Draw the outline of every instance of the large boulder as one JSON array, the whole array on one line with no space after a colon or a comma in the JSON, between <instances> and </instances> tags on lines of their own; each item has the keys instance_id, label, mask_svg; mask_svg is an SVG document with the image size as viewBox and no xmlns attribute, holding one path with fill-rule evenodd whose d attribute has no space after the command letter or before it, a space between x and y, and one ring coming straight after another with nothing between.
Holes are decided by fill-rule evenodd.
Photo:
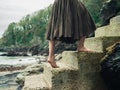
<instances>
[{"instance_id":1,"label":"large boulder","mask_svg":"<svg viewBox=\"0 0 120 90\"><path fill-rule=\"evenodd\" d=\"M120 42L118 43L116 43L116 44L112 46L107 49L108 51L106 55L103 59L101 63L101 74L105 82L108 87L108 90L120 90Z\"/></svg>"},{"instance_id":2,"label":"large boulder","mask_svg":"<svg viewBox=\"0 0 120 90\"><path fill-rule=\"evenodd\" d=\"M23 86L24 85L25 77L33 74L39 74L43 72L43 64L34 64L32 65L27 67L24 71L17 75L16 80L17 83L21 86Z\"/></svg>"},{"instance_id":3,"label":"large boulder","mask_svg":"<svg viewBox=\"0 0 120 90\"><path fill-rule=\"evenodd\" d=\"M103 5L102 10L101 8L101 13L102 25L108 25L111 18L117 15L118 15L118 14L120 11L120 0L107 0Z\"/></svg>"},{"instance_id":4,"label":"large boulder","mask_svg":"<svg viewBox=\"0 0 120 90\"><path fill-rule=\"evenodd\" d=\"M15 81L15 77L22 71L20 70L16 71L8 72L0 72L0 90L21 90L21 86L20 88L16 82Z\"/></svg>"}]
</instances>

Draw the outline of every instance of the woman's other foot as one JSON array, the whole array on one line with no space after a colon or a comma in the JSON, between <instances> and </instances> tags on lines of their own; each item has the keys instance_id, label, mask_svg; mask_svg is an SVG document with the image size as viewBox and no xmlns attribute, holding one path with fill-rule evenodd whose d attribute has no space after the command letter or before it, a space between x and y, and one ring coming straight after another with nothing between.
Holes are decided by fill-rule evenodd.
<instances>
[{"instance_id":1,"label":"woman's other foot","mask_svg":"<svg viewBox=\"0 0 120 90\"><path fill-rule=\"evenodd\" d=\"M83 47L77 50L79 52L97 52L95 51L94 51L85 47Z\"/></svg>"},{"instance_id":2,"label":"woman's other foot","mask_svg":"<svg viewBox=\"0 0 120 90\"><path fill-rule=\"evenodd\" d=\"M47 60L48 63L54 68L58 68L58 67L55 61L53 61Z\"/></svg>"}]
</instances>

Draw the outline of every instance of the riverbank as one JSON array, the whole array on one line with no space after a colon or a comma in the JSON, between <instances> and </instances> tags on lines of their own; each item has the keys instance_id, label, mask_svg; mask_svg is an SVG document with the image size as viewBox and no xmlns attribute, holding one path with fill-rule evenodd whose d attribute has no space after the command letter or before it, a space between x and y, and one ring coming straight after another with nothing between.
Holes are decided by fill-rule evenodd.
<instances>
[{"instance_id":1,"label":"riverbank","mask_svg":"<svg viewBox=\"0 0 120 90\"><path fill-rule=\"evenodd\" d=\"M21 90L22 86L21 83L25 82L24 81L23 77L24 78L27 74L28 75L36 73L39 74L37 73L42 73L43 71L43 67L41 63L46 61L47 59L47 57L45 56L34 56L30 57L24 57L26 58L22 57L2 57L5 58L6 62L5 63L0 65L0 90ZM55 58L56 60L60 60L62 57L62 55L60 54L55 54ZM8 59L6 61L6 58L10 58ZM22 60L20 60L18 59L22 58Z\"/></svg>"},{"instance_id":2,"label":"riverbank","mask_svg":"<svg viewBox=\"0 0 120 90\"><path fill-rule=\"evenodd\" d=\"M34 63L35 64L28 65L25 69L21 70L10 71L6 71L0 72L0 90L21 90L21 89L24 84L24 80L25 76L27 76L33 74L38 74L43 72L43 65L42 64Z\"/></svg>"},{"instance_id":3,"label":"riverbank","mask_svg":"<svg viewBox=\"0 0 120 90\"><path fill-rule=\"evenodd\" d=\"M8 71L0 72L0 90L21 90L19 86L16 82L16 77L20 72L21 74L22 70L17 70L15 71Z\"/></svg>"},{"instance_id":4,"label":"riverbank","mask_svg":"<svg viewBox=\"0 0 120 90\"><path fill-rule=\"evenodd\" d=\"M45 62L47 57L45 56L13 56L15 57L9 56L10 57L6 56L0 56L0 72L9 71L23 70L24 69L28 66L32 64L37 63Z\"/></svg>"},{"instance_id":5,"label":"riverbank","mask_svg":"<svg viewBox=\"0 0 120 90\"><path fill-rule=\"evenodd\" d=\"M2 73L3 72L12 71L21 70L25 69L28 65L0 65L0 72Z\"/></svg>"}]
</instances>

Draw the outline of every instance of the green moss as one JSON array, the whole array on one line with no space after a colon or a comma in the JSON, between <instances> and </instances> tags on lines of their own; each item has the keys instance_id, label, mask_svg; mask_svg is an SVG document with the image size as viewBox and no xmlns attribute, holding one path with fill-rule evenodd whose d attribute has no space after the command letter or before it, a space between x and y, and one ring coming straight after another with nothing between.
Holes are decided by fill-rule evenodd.
<instances>
[{"instance_id":1,"label":"green moss","mask_svg":"<svg viewBox=\"0 0 120 90\"><path fill-rule=\"evenodd\" d=\"M101 62L106 59L109 55L113 53L115 48L117 44L120 44L120 42L116 42L116 43L107 48L106 47L106 51L107 51L105 56L102 58Z\"/></svg>"}]
</instances>

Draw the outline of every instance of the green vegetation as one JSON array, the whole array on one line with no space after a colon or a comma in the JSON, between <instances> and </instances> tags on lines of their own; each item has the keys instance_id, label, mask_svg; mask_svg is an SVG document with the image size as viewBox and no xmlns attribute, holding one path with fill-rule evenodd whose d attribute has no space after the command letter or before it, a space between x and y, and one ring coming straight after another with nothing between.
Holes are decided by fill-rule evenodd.
<instances>
[{"instance_id":1,"label":"green vegetation","mask_svg":"<svg viewBox=\"0 0 120 90\"><path fill-rule=\"evenodd\" d=\"M45 39L46 26L47 26L49 18L51 13L51 9L52 5L49 6L49 7L42 10L36 12L31 15L27 15L24 17L17 23L14 22L10 23L7 29L4 33L2 38L0 40L0 47L31 47L37 45L39 45L43 47L43 46L47 44L47 41ZM82 1L86 6L92 15L92 16L94 19L96 24L100 24L100 19L99 17L100 9L102 5L102 1L106 1L104 0L82 0Z\"/></svg>"},{"instance_id":2,"label":"green vegetation","mask_svg":"<svg viewBox=\"0 0 120 90\"><path fill-rule=\"evenodd\" d=\"M49 7L42 10L36 12L31 15L28 15L24 17L17 23L14 22L10 23L7 29L4 33L2 38L0 40L1 47L5 46L10 47L26 47L24 46L31 47L36 45L40 45L44 43L45 39L46 25L48 24L49 16L50 18L51 8L51 4Z\"/></svg>"},{"instance_id":3,"label":"green vegetation","mask_svg":"<svg viewBox=\"0 0 120 90\"><path fill-rule=\"evenodd\" d=\"M103 3L104 2L108 0L81 0L85 5L86 7L89 11L94 19L95 23L99 26L101 24L100 15L100 11L102 7Z\"/></svg>"}]
</instances>

